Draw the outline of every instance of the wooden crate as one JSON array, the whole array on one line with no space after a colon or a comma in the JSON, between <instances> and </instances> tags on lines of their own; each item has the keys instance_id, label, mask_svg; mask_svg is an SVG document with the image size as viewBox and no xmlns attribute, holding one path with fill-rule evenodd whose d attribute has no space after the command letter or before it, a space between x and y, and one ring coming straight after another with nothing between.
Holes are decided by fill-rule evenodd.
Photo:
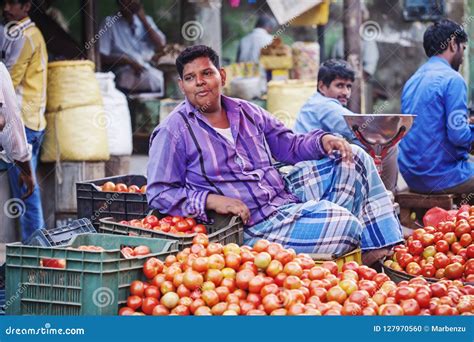
<instances>
[{"instance_id":1,"label":"wooden crate","mask_svg":"<svg viewBox=\"0 0 474 342\"><path fill-rule=\"evenodd\" d=\"M1 209L0 218L0 243L6 243L18 241L20 240L20 233L19 229L17 225L17 220L10 216L5 214L6 210L7 201L11 200L11 196L8 178L8 175L6 171L0 171L0 211Z\"/></svg>"},{"instance_id":2,"label":"wooden crate","mask_svg":"<svg viewBox=\"0 0 474 342\"><path fill-rule=\"evenodd\" d=\"M113 177L115 176L129 174L130 172L130 166L131 156L111 156L109 160L105 163L105 177Z\"/></svg>"}]
</instances>

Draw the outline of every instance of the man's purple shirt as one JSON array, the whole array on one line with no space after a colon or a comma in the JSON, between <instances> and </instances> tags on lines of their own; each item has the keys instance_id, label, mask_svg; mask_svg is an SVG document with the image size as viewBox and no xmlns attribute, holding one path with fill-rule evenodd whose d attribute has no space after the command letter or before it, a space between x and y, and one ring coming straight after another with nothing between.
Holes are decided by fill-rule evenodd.
<instances>
[{"instance_id":1,"label":"man's purple shirt","mask_svg":"<svg viewBox=\"0 0 474 342\"><path fill-rule=\"evenodd\" d=\"M175 108L171 114L153 132L150 141L148 172L147 197L150 207L171 215L193 216L206 221L205 207L208 194L214 194L239 199L248 206L251 214L248 226L254 225L267 218L283 205L300 201L296 197L285 189L285 184L279 172L272 164L272 158L280 162L292 164L302 161L320 159L326 155L322 146L321 139L326 133L319 129L306 134L296 134L284 126L283 123L261 108L246 101L221 95L222 103L226 111L235 145L214 130L206 117L195 108L187 99Z\"/></svg>"}]
</instances>

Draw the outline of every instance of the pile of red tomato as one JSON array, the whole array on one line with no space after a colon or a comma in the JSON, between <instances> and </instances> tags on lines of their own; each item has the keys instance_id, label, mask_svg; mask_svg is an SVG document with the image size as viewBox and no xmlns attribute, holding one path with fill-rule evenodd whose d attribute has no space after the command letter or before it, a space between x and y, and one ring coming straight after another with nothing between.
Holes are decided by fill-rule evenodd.
<instances>
[{"instance_id":1,"label":"pile of red tomato","mask_svg":"<svg viewBox=\"0 0 474 342\"><path fill-rule=\"evenodd\" d=\"M392 260L384 261L384 265L398 271L402 271L414 276L422 276L428 278L459 280L466 282L474 282L474 207L460 209L453 219L439 222L436 226L428 226L415 230L411 236L407 239L405 246L395 246Z\"/></svg>"},{"instance_id":2,"label":"pile of red tomato","mask_svg":"<svg viewBox=\"0 0 474 342\"><path fill-rule=\"evenodd\" d=\"M198 233L202 233L207 234L207 229L203 224L199 224L192 218L185 218L178 216L166 216L160 220L154 215L149 215L144 218L140 220L136 219L129 221L124 220L119 222L121 224L127 225L135 227L153 230L168 233L179 235L189 235Z\"/></svg>"},{"instance_id":3,"label":"pile of red tomato","mask_svg":"<svg viewBox=\"0 0 474 342\"><path fill-rule=\"evenodd\" d=\"M150 257L144 265L143 271L146 281L136 280L131 285L127 305L119 310L119 315L343 315L466 315L474 313L474 287L457 281L445 280L431 285L421 277L395 284L387 275L365 266L360 266L354 261L345 263L339 272L336 262L327 261L318 266L307 254L297 254L291 249L285 249L279 244L260 239L252 248L231 243L224 246L219 243L210 242L205 234L199 234L194 237L192 246L174 255L168 256L164 262Z\"/></svg>"}]
</instances>

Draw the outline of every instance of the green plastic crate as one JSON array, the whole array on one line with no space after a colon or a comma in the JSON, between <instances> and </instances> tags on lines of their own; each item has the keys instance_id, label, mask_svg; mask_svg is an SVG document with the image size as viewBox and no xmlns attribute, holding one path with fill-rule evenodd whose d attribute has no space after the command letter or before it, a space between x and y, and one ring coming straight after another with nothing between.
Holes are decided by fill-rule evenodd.
<instances>
[{"instance_id":1,"label":"green plastic crate","mask_svg":"<svg viewBox=\"0 0 474 342\"><path fill-rule=\"evenodd\" d=\"M101 233L126 235L131 236L140 236L153 238L170 239L177 240L179 244L179 249L181 250L192 245L192 240L196 234L184 235L180 235L147 229L135 227L128 225L118 223L114 218L105 218L100 220L100 224L98 230ZM235 243L239 245L243 245L243 234L244 228L242 220L239 216L229 216L213 214L207 215L214 220L212 224L206 224L209 241L223 243L221 244Z\"/></svg>"},{"instance_id":2,"label":"green plastic crate","mask_svg":"<svg viewBox=\"0 0 474 342\"><path fill-rule=\"evenodd\" d=\"M129 294L129 287L132 281L143 277L142 268L146 259L153 256L163 260L169 255L177 253L179 244L174 240L154 239L104 234L82 234L76 236L69 245L52 248L21 245L17 243L8 244L6 248L6 314L11 315L116 315L120 306L124 304ZM121 247L145 245L150 248L151 254L140 257L128 259L124 258L120 251ZM65 259L66 264L64 269L45 267L41 267L41 259ZM82 245L91 245L103 247L107 251L97 252L76 250L69 247L78 247Z\"/></svg>"}]
</instances>

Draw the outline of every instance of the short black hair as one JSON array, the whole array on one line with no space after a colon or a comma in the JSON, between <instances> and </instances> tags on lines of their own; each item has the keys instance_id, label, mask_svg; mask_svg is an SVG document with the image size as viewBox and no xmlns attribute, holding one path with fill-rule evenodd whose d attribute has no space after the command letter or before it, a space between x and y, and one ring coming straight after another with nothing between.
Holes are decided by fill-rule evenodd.
<instances>
[{"instance_id":1,"label":"short black hair","mask_svg":"<svg viewBox=\"0 0 474 342\"><path fill-rule=\"evenodd\" d=\"M255 28L267 28L271 30L273 30L277 25L277 23L275 19L271 16L267 14L262 14L258 16L255 26Z\"/></svg>"},{"instance_id":2,"label":"short black hair","mask_svg":"<svg viewBox=\"0 0 474 342\"><path fill-rule=\"evenodd\" d=\"M177 58L176 61L176 67L181 79L183 75L184 66L189 63L200 57L205 57L209 58L215 67L219 69L220 68L219 57L217 53L210 47L203 45L197 45L186 48Z\"/></svg>"},{"instance_id":3,"label":"short black hair","mask_svg":"<svg viewBox=\"0 0 474 342\"><path fill-rule=\"evenodd\" d=\"M423 45L426 55L430 57L443 53L447 48L453 38L457 45L467 42L468 36L463 27L452 20L444 19L430 25L424 33L423 41Z\"/></svg>"},{"instance_id":4,"label":"short black hair","mask_svg":"<svg viewBox=\"0 0 474 342\"><path fill-rule=\"evenodd\" d=\"M28 3L30 3L33 1L31 0L6 0L5 2L16 4L21 4L22 6Z\"/></svg>"},{"instance_id":5,"label":"short black hair","mask_svg":"<svg viewBox=\"0 0 474 342\"><path fill-rule=\"evenodd\" d=\"M330 59L321 64L318 74L318 84L320 80L328 87L330 86L331 82L338 78L345 80L349 80L354 81L355 79L355 73L351 66L345 60L339 59Z\"/></svg>"}]
</instances>

